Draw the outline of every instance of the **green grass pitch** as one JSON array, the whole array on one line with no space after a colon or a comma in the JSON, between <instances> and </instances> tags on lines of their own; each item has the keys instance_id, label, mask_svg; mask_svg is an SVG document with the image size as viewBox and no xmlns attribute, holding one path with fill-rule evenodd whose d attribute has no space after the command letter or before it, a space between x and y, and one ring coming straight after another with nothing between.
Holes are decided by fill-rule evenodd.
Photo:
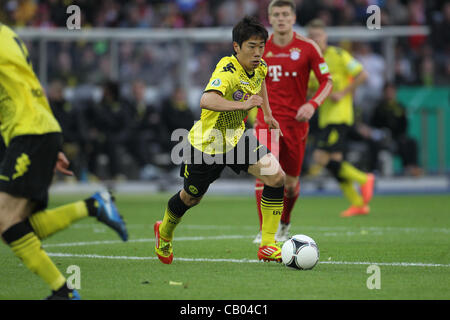
<instances>
[{"instance_id":1,"label":"green grass pitch","mask_svg":"<svg viewBox=\"0 0 450 320\"><path fill-rule=\"evenodd\" d=\"M257 246L251 242L259 229L254 197L206 196L200 205L190 210L176 230L174 244L174 261L172 265L163 265L154 254L153 223L162 218L169 195L134 195L116 194L117 204L127 223L130 236L129 242L123 244L114 232L92 218L86 218L43 241L44 247L63 274L68 277L67 269L71 264L80 267L80 294L83 299L156 299L160 300L199 299L279 300L318 299L450 299L450 196L444 195L374 196L371 206L371 215L341 219L338 214L348 206L342 197L304 197L299 199L292 215L291 234L306 234L315 239L320 249L320 262L313 270L305 271L290 269L281 264L257 262ZM43 282L23 266L5 244L0 249L0 299L42 299L50 293ZM380 269L380 289L368 289L367 280L373 274L366 272L370 264L376 264ZM59 206L87 195L74 196L52 196L50 207Z\"/></svg>"}]
</instances>

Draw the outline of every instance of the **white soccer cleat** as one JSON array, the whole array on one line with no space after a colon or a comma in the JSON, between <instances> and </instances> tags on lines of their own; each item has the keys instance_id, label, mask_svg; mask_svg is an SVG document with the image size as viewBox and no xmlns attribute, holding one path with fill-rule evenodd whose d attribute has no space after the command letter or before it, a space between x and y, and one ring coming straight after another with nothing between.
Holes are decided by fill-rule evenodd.
<instances>
[{"instance_id":1,"label":"white soccer cleat","mask_svg":"<svg viewBox=\"0 0 450 320\"><path fill-rule=\"evenodd\" d=\"M277 232L275 235L275 241L280 242L284 242L288 240L289 240L290 236L289 235L290 223L286 224L280 221Z\"/></svg>"},{"instance_id":2,"label":"white soccer cleat","mask_svg":"<svg viewBox=\"0 0 450 320\"><path fill-rule=\"evenodd\" d=\"M260 244L262 240L262 231L260 231L256 236L252 242L256 244Z\"/></svg>"}]
</instances>

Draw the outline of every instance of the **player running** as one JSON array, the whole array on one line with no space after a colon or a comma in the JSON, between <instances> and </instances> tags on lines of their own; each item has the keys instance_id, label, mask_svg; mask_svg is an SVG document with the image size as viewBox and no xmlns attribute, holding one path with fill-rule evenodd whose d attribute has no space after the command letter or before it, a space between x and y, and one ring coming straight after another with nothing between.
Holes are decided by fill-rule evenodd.
<instances>
[{"instance_id":1,"label":"player running","mask_svg":"<svg viewBox=\"0 0 450 320\"><path fill-rule=\"evenodd\" d=\"M116 231L125 242L128 237L127 231L110 194L106 191L94 194L90 198L50 210L46 209L48 201L48 191L55 169L67 175L74 175L68 168L69 162L61 151L62 137L60 126L53 115L43 90L32 68L27 49L15 32L0 23L0 130L7 149L0 165L0 233L4 241L28 269L36 274L50 286L52 293L47 299L65 300L80 298L76 290L68 288L64 277L42 248L41 240L67 227L75 221L88 216L93 216Z\"/></svg>"},{"instance_id":2,"label":"player running","mask_svg":"<svg viewBox=\"0 0 450 320\"><path fill-rule=\"evenodd\" d=\"M324 23L320 20L313 20L307 25L308 36L316 42L324 54L325 59L329 65L334 84L334 89L332 93L319 110L318 125L320 130L316 149L313 154L314 160L320 167L326 167L337 181L344 195L352 205L340 215L344 217L368 214L370 209L368 205L373 195L375 176L370 173L364 173L345 161L343 155L345 150L347 134L354 121L353 106L353 91L367 79L367 73L363 70L363 66L346 51L340 48L327 45L327 36ZM354 186L355 181L360 185L361 195L357 192ZM314 88L314 78L311 84Z\"/></svg>"},{"instance_id":3,"label":"player running","mask_svg":"<svg viewBox=\"0 0 450 320\"><path fill-rule=\"evenodd\" d=\"M267 67L262 58L268 34L263 25L254 18L246 17L233 28L232 34L234 54L223 58L219 61L201 98L200 105L202 109L201 118L190 130L188 137L191 154L181 167L181 175L184 179L184 188L169 200L162 222L158 221L153 225L156 239L155 250L156 254L163 263L170 264L173 260L173 249L172 242L174 230L187 210L198 204L209 187L220 175L223 169L228 166L237 173L241 171L247 172L260 179L264 184L261 203L262 221L262 240L257 255L260 260L281 262L281 249L275 242L274 238L282 212L285 175L277 160L264 145L260 144L254 135L246 133L244 121L250 109L256 106L261 107L263 119L269 129L279 129L279 125L272 115L269 104L265 83Z\"/></svg>"},{"instance_id":4,"label":"player running","mask_svg":"<svg viewBox=\"0 0 450 320\"><path fill-rule=\"evenodd\" d=\"M268 66L268 77L266 81L270 104L274 118L279 122L283 136L279 138L279 150L270 149L279 159L280 164L286 175L283 212L276 236L276 241L284 241L289 238L290 218L292 210L300 192L300 184L299 177L301 172L309 126L308 122L316 110L331 92L332 88L332 81L320 49L313 41L294 32L293 27L296 21L295 2L288 0L273 0L268 6L269 21L273 28L273 33L266 45L264 59ZM307 101L307 88L311 70L321 84L313 97ZM264 113L259 109L255 126L256 133L258 138L268 130L268 126L264 122ZM262 214L260 207L263 190L263 182L257 178L255 188L256 198L261 230L262 220ZM261 231L253 241L258 244L261 240ZM270 141L272 133L268 132L268 136Z\"/></svg>"}]
</instances>

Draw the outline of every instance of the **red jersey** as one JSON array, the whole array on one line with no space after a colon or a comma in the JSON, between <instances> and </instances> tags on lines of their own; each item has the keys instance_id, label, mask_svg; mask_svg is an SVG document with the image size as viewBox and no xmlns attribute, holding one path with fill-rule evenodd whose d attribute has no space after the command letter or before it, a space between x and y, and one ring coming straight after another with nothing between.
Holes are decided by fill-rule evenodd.
<instances>
[{"instance_id":1,"label":"red jersey","mask_svg":"<svg viewBox=\"0 0 450 320\"><path fill-rule=\"evenodd\" d=\"M266 78L266 83L269 101L273 116L279 122L295 122L299 124L295 119L299 107L306 103L307 91L309 79L312 69L318 80L320 85L318 90L313 98L309 100L316 108L320 105L331 92L333 86L327 81L332 78L329 73L328 67L317 44L312 40L294 33L292 41L284 47L280 47L273 43L273 34L269 39L266 44L263 58L268 66L268 74ZM258 109L257 119L264 124L264 118L262 110Z\"/></svg>"}]
</instances>

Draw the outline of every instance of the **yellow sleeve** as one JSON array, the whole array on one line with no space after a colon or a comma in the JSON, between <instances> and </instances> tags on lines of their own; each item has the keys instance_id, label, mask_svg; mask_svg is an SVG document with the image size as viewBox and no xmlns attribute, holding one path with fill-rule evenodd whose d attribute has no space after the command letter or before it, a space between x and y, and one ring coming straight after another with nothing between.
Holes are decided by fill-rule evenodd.
<instances>
[{"instance_id":1,"label":"yellow sleeve","mask_svg":"<svg viewBox=\"0 0 450 320\"><path fill-rule=\"evenodd\" d=\"M349 75L353 77L359 74L363 69L363 65L359 62L345 50L342 50L342 58L346 69Z\"/></svg>"},{"instance_id":2,"label":"yellow sleeve","mask_svg":"<svg viewBox=\"0 0 450 320\"><path fill-rule=\"evenodd\" d=\"M216 68L211 77L204 91L204 92L211 91L219 91L225 96L228 90L232 88L233 80L233 76L236 72L236 70L232 63L228 61L224 58L217 64Z\"/></svg>"}]
</instances>

